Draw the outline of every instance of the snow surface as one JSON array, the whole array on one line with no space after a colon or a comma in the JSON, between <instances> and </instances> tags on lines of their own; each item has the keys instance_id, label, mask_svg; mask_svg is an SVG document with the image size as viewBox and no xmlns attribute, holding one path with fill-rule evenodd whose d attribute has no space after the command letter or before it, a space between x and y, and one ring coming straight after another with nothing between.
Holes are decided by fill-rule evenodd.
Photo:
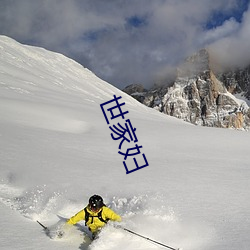
<instances>
[{"instance_id":1,"label":"snow surface","mask_svg":"<svg viewBox=\"0 0 250 250\"><path fill-rule=\"evenodd\" d=\"M250 183L249 150L250 136L248 132L194 126L163 114L142 105L124 93L100 79L87 69L62 55L39 48L22 45L7 37L0 36L0 199L1 224L0 249L41 249L138 250L165 249L158 245L114 227L112 223L102 230L99 238L93 244L84 233L86 229L83 222L66 230L65 237L50 239L36 222L37 219L53 229L55 225L64 223L57 215L68 218L83 208L87 204L89 196L96 193L103 196L106 204L122 216L123 220L121 225L138 233L172 247L179 247L185 250L225 250L250 250ZM122 162L123 158L118 152L118 142L111 139L109 129L100 107L101 103L111 100L114 94L122 97L128 112L127 117L136 129L136 134L149 163L148 167L127 175ZM120 123L124 120L117 118Z\"/></svg>"}]
</instances>

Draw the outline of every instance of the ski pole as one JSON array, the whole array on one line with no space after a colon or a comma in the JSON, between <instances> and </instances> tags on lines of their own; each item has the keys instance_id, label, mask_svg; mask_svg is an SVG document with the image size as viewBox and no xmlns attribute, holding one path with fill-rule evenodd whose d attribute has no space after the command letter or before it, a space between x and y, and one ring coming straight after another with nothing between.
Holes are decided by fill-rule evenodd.
<instances>
[{"instance_id":1,"label":"ski pole","mask_svg":"<svg viewBox=\"0 0 250 250\"><path fill-rule=\"evenodd\" d=\"M157 241L156 241L144 236L130 230L125 228L121 228L124 230L130 233L145 239L149 241L153 242L157 244L172 250L181 250L178 248L174 248L166 245Z\"/></svg>"},{"instance_id":2,"label":"ski pole","mask_svg":"<svg viewBox=\"0 0 250 250\"><path fill-rule=\"evenodd\" d=\"M45 229L43 230L48 230L48 228L42 224L42 223L37 220L37 223L43 227Z\"/></svg>"}]
</instances>

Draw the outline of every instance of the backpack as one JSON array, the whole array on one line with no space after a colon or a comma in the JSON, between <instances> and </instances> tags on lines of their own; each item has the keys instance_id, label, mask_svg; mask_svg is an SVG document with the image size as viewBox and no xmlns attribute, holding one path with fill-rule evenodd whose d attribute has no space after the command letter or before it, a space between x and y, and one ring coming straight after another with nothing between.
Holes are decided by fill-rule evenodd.
<instances>
[{"instance_id":1,"label":"backpack","mask_svg":"<svg viewBox=\"0 0 250 250\"><path fill-rule=\"evenodd\" d=\"M96 216L89 215L91 214L87 211L87 207L84 208L85 214L85 226L87 226L87 223L91 217L92 219L92 220L90 224L94 223L93 222L93 218L96 217L101 221L105 223L106 223L110 220L109 219L105 220L102 218L102 210L98 212L100 213L96 214L98 215Z\"/></svg>"}]
</instances>

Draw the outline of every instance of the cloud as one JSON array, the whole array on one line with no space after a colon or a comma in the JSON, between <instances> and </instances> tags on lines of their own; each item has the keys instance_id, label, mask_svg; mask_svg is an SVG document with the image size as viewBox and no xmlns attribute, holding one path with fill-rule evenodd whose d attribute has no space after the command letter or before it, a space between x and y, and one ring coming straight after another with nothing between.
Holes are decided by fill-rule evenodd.
<instances>
[{"instance_id":1,"label":"cloud","mask_svg":"<svg viewBox=\"0 0 250 250\"><path fill-rule=\"evenodd\" d=\"M203 44L210 44L214 42L218 41L233 34L237 33L240 27L240 25L233 17L228 20L224 21L224 23L220 26L216 26L218 27L208 30L204 31L204 32L200 39L200 43Z\"/></svg>"},{"instance_id":2,"label":"cloud","mask_svg":"<svg viewBox=\"0 0 250 250\"><path fill-rule=\"evenodd\" d=\"M212 45L213 50L225 57L226 50L222 53L223 46L229 48L234 47L238 44L242 45L243 50L249 48L244 40L249 39L249 15L246 11L241 23L233 14L242 7L237 0L199 0L182 0L178 1L172 0L127 0L104 0L51 0L37 1L29 0L15 1L1 0L0 5L0 33L7 35L21 42L41 46L64 54L78 61L102 78L121 88L131 83L142 83L147 86L164 79L169 71L184 58L201 48ZM223 22L218 24L217 16L222 16ZM208 23L213 24L213 28L208 29Z\"/></svg>"},{"instance_id":3,"label":"cloud","mask_svg":"<svg viewBox=\"0 0 250 250\"><path fill-rule=\"evenodd\" d=\"M250 39L250 9L243 14L242 22L237 24L238 26L229 33L220 39L215 40L214 42L210 44L210 50L213 54L215 58L218 63L223 65L226 67L236 67L234 66L242 67L246 66L250 64L250 55L249 57L250 45L249 41ZM219 28L221 29L227 29L226 24Z\"/></svg>"}]
</instances>

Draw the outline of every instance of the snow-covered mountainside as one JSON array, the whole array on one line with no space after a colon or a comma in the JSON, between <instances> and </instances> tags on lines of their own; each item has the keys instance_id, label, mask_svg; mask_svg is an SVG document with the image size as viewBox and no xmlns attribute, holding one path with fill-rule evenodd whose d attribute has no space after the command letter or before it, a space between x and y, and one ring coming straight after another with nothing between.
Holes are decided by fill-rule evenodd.
<instances>
[{"instance_id":1,"label":"snow-covered mountainside","mask_svg":"<svg viewBox=\"0 0 250 250\"><path fill-rule=\"evenodd\" d=\"M112 250L163 249L162 247L109 224L102 231L99 238L92 243L85 235L86 229L83 222L67 230L63 239L49 239L35 220L38 220L53 229L57 223L65 223L58 216L69 218L85 206L92 193L102 195L106 204L123 217L122 226L174 248L180 247L186 250L233 250L237 249L248 250L250 245L249 234L250 203L249 198L250 193L249 148L250 134L242 131L216 129L194 126L146 107L124 93L98 78L91 72L65 56L39 48L22 45L7 37L0 36L0 201L1 222L0 248L6 250L21 249L53 249ZM123 163L123 156L117 152L129 147L130 143L125 140L119 150L119 140L112 140L111 131L99 104L112 100L114 94L125 103L121 110L130 112L125 115L135 129L138 142L150 165L127 175ZM115 122L125 123L121 116Z\"/></svg>"},{"instance_id":2,"label":"snow-covered mountainside","mask_svg":"<svg viewBox=\"0 0 250 250\"><path fill-rule=\"evenodd\" d=\"M203 49L186 60L178 69L177 76L174 82L170 87L168 86L155 87L149 91L143 90L132 85L127 87L124 91L134 97L139 101L148 106L156 109L163 113L173 116L194 124L213 127L244 129L248 130L250 126L250 109L247 103L250 103L250 101L246 99L249 95L250 84L249 79L249 69L228 72L215 74L211 67L210 56L208 51Z\"/></svg>"}]
</instances>

